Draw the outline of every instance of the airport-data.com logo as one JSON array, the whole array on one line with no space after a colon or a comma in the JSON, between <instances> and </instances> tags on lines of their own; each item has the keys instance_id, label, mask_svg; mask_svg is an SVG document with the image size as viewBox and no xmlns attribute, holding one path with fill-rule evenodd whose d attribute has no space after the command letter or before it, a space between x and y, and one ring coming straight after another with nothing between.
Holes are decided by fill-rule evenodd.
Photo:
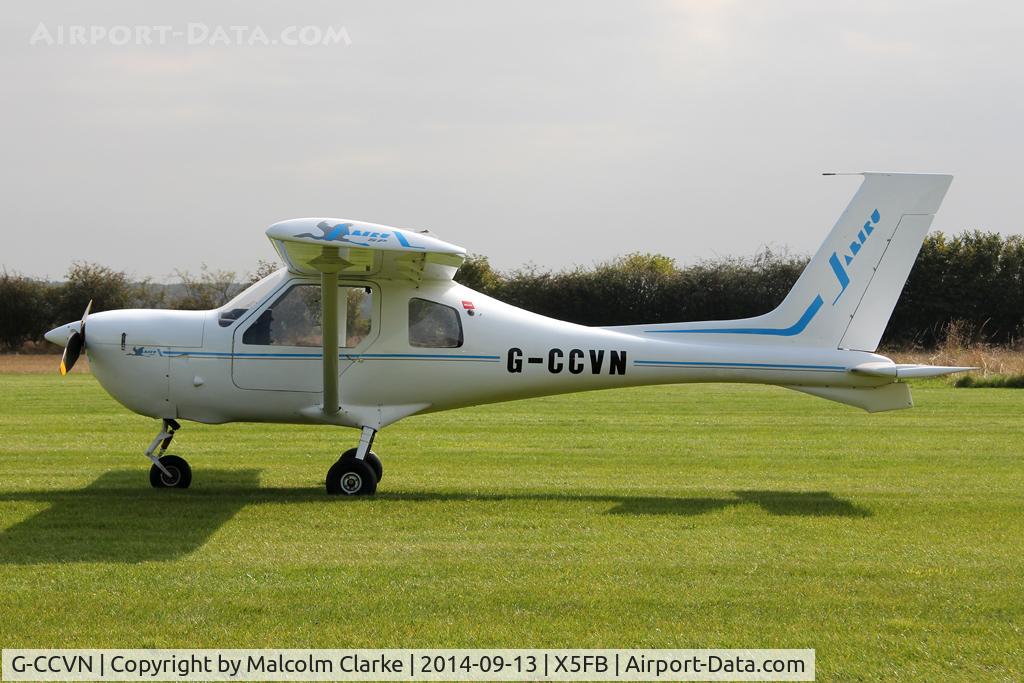
<instances>
[{"instance_id":1,"label":"airport-data.com logo","mask_svg":"<svg viewBox=\"0 0 1024 683\"><path fill-rule=\"evenodd\" d=\"M29 45L34 46L87 47L97 46L114 47L138 47L175 45L213 47L259 47L268 46L301 47L351 45L351 40L346 27L338 25L292 25L272 29L257 25L231 25L191 22L181 25L157 25L47 24L40 21L29 38Z\"/></svg>"}]
</instances>

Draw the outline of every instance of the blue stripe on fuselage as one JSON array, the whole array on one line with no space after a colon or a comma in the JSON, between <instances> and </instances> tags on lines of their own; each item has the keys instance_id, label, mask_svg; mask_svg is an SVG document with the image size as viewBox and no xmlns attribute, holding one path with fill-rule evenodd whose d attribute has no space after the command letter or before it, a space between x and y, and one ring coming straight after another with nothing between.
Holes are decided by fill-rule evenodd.
<instances>
[{"instance_id":1,"label":"blue stripe on fuselage","mask_svg":"<svg viewBox=\"0 0 1024 683\"><path fill-rule=\"evenodd\" d=\"M834 372L846 372L847 368L843 366L827 365L793 364L752 363L730 362L702 361L642 360L636 360L633 365L641 367L664 367L728 369L783 370L817 371Z\"/></svg>"},{"instance_id":2,"label":"blue stripe on fuselage","mask_svg":"<svg viewBox=\"0 0 1024 683\"><path fill-rule=\"evenodd\" d=\"M801 334L823 305L823 301L820 295L817 295L807 308L798 321L786 328L765 328L747 327L725 328L646 330L647 333L694 334L737 334L756 335L793 336Z\"/></svg>"},{"instance_id":3,"label":"blue stripe on fuselage","mask_svg":"<svg viewBox=\"0 0 1024 683\"><path fill-rule=\"evenodd\" d=\"M213 358L269 359L318 359L322 358L322 353L259 353L190 351L186 350L178 351L160 351L164 356L191 356ZM339 359L346 360L358 360L365 359L369 360L382 359L412 360L456 360L499 361L500 357L496 355L465 355L443 354L357 354L339 353Z\"/></svg>"}]
</instances>

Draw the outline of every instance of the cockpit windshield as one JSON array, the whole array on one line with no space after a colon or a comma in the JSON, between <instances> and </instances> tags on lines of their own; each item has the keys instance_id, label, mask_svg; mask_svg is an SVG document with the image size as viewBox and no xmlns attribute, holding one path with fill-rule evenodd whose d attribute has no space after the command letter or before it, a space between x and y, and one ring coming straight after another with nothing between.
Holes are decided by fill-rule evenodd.
<instances>
[{"instance_id":1,"label":"cockpit windshield","mask_svg":"<svg viewBox=\"0 0 1024 683\"><path fill-rule=\"evenodd\" d=\"M288 270L281 268L270 275L260 280L244 290L221 308L218 319L219 325L224 328L231 325L248 310L258 304L284 281Z\"/></svg>"}]
</instances>

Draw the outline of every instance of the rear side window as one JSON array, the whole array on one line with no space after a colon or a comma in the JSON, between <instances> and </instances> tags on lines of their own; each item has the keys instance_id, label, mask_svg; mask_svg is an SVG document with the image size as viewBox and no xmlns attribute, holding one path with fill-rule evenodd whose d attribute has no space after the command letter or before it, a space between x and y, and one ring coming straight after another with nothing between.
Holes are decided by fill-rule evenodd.
<instances>
[{"instance_id":1,"label":"rear side window","mask_svg":"<svg viewBox=\"0 0 1024 683\"><path fill-rule=\"evenodd\" d=\"M415 347L438 348L454 348L461 347L463 343L463 332L459 313L455 308L435 302L413 297L409 302L409 345Z\"/></svg>"}]
</instances>

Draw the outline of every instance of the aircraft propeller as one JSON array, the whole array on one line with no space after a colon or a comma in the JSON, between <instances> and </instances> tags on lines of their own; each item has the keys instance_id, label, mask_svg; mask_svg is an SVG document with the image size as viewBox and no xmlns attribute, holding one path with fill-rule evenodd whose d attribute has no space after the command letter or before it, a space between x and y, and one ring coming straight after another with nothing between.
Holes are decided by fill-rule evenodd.
<instances>
[{"instance_id":1,"label":"aircraft propeller","mask_svg":"<svg viewBox=\"0 0 1024 683\"><path fill-rule=\"evenodd\" d=\"M81 320L79 329L72 332L68 339L63 352L60 364L60 373L63 377L73 368L85 346L85 324L93 303L91 299L86 307Z\"/></svg>"}]
</instances>

